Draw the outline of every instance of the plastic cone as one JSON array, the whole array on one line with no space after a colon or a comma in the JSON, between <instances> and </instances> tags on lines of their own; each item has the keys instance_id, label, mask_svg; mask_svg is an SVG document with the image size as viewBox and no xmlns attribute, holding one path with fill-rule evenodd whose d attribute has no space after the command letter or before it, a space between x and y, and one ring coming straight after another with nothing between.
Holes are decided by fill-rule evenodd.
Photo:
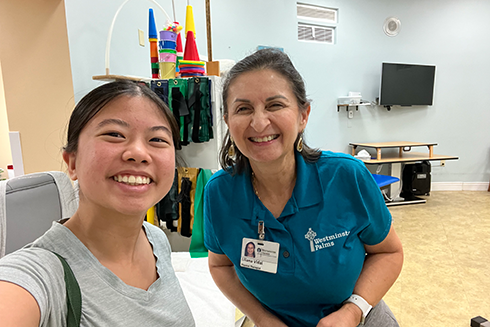
<instances>
[{"instance_id":1,"label":"plastic cone","mask_svg":"<svg viewBox=\"0 0 490 327\"><path fill-rule=\"evenodd\" d=\"M195 26L194 22L193 11L192 6L188 5L186 8L186 24L185 29L186 37L188 36L188 32L191 31L193 32L194 38L196 33L195 30Z\"/></svg>"},{"instance_id":2,"label":"plastic cone","mask_svg":"<svg viewBox=\"0 0 490 327\"><path fill-rule=\"evenodd\" d=\"M181 33L180 32L177 36L176 45L176 49L177 53L182 53L183 51L183 49L181 37Z\"/></svg>"},{"instance_id":3,"label":"plastic cone","mask_svg":"<svg viewBox=\"0 0 490 327\"><path fill-rule=\"evenodd\" d=\"M195 42L194 34L192 31L188 31L187 33L185 49L184 54L184 60L196 61L200 61L199 55L197 49L196 40Z\"/></svg>"},{"instance_id":4,"label":"plastic cone","mask_svg":"<svg viewBox=\"0 0 490 327\"><path fill-rule=\"evenodd\" d=\"M155 23L154 15L153 10L151 7L149 10L149 26L148 35L150 39L156 39L158 38L157 31Z\"/></svg>"}]
</instances>

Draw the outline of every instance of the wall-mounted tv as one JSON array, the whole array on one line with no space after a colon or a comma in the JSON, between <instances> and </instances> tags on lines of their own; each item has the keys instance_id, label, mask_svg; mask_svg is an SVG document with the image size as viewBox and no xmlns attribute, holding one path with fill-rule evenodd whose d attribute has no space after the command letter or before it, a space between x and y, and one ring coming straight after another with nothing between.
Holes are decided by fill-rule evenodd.
<instances>
[{"instance_id":1,"label":"wall-mounted tv","mask_svg":"<svg viewBox=\"0 0 490 327\"><path fill-rule=\"evenodd\" d=\"M399 63L382 63L381 83L379 104L388 107L389 110L391 106L397 105L402 106L429 105L433 104L434 83L435 75L435 66L431 65L405 64Z\"/></svg>"}]
</instances>

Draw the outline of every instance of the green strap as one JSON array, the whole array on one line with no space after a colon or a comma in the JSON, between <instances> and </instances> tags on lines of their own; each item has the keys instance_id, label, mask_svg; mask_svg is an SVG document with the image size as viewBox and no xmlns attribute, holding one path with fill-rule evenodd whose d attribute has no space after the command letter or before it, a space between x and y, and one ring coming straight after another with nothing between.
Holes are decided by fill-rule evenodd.
<instances>
[{"instance_id":1,"label":"green strap","mask_svg":"<svg viewBox=\"0 0 490 327\"><path fill-rule=\"evenodd\" d=\"M81 292L77 281L70 267L64 258L57 254L58 253L52 252L57 256L61 262L63 266L64 272L64 277L66 286L67 302L67 327L76 327L80 326L82 303Z\"/></svg>"}]
</instances>

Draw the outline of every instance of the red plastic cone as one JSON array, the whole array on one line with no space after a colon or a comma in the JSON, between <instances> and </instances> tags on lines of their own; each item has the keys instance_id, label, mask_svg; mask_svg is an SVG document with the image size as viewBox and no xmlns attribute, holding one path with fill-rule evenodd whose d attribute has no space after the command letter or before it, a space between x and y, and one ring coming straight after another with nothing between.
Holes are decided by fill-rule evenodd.
<instances>
[{"instance_id":1,"label":"red plastic cone","mask_svg":"<svg viewBox=\"0 0 490 327\"><path fill-rule=\"evenodd\" d=\"M179 29L175 31L177 33L176 48L176 52L179 53L179 52L181 53L183 52L183 48L182 44L181 35L182 34L180 30ZM179 23L177 22L173 22L178 26L179 26Z\"/></svg>"},{"instance_id":2,"label":"red plastic cone","mask_svg":"<svg viewBox=\"0 0 490 327\"><path fill-rule=\"evenodd\" d=\"M195 61L200 61L199 55L197 50L197 46L195 40L193 31L189 30L186 37L186 42L184 54L184 60Z\"/></svg>"},{"instance_id":3,"label":"red plastic cone","mask_svg":"<svg viewBox=\"0 0 490 327\"><path fill-rule=\"evenodd\" d=\"M180 32L177 36L176 45L176 51L177 53L181 53L183 52L182 39L181 41L181 36Z\"/></svg>"}]
</instances>

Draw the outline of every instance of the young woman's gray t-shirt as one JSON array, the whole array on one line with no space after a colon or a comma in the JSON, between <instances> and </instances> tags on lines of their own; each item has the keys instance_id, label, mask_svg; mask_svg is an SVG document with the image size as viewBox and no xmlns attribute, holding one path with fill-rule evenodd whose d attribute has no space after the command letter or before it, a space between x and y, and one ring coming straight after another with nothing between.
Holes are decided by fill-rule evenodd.
<instances>
[{"instance_id":1,"label":"young woman's gray t-shirt","mask_svg":"<svg viewBox=\"0 0 490 327\"><path fill-rule=\"evenodd\" d=\"M42 236L31 244L0 259L0 280L15 283L30 292L36 300L40 308L41 316L40 326L53 327L66 327L66 292L63 268L58 258L46 249L57 253L66 259L74 273L82 293L82 309L81 326L161 326L190 327L195 325L192 315L172 267L170 246L164 232L158 228L145 222L143 226L153 248L159 278L151 285L147 291L127 285L108 269L104 267L72 232L58 222L54 222L52 227Z\"/></svg>"}]
</instances>

